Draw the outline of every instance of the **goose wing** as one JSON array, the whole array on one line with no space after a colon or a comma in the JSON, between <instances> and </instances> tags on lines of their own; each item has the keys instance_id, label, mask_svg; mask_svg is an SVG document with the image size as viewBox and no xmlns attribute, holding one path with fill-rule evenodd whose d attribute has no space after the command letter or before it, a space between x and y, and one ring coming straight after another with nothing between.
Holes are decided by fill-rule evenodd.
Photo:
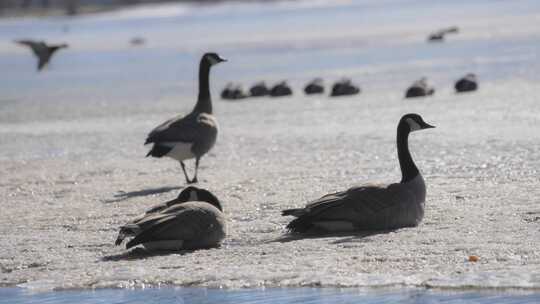
<instances>
[{"instance_id":1,"label":"goose wing","mask_svg":"<svg viewBox=\"0 0 540 304\"><path fill-rule=\"evenodd\" d=\"M187 205L183 208L177 208L171 212L170 209L177 206L169 208L162 212L151 217L149 221L144 223L144 227L126 246L127 249L140 244L163 240L192 240L203 237L213 226L214 219L218 210L214 207L206 203L198 202L192 202L180 205Z\"/></svg>"},{"instance_id":2,"label":"goose wing","mask_svg":"<svg viewBox=\"0 0 540 304\"><path fill-rule=\"evenodd\" d=\"M148 210L142 215L132 220L126 224L120 227L120 230L115 244L119 246L126 237L135 236L148 227L152 226L154 224L158 221L162 219L163 215L172 214L176 212L180 212L184 207L179 205L183 202L177 198L170 201L154 206Z\"/></svg>"},{"instance_id":3,"label":"goose wing","mask_svg":"<svg viewBox=\"0 0 540 304\"><path fill-rule=\"evenodd\" d=\"M15 42L21 45L28 46L34 53L35 54L39 56L39 52L40 54L46 47L45 43L41 41L25 40L16 40Z\"/></svg>"},{"instance_id":4,"label":"goose wing","mask_svg":"<svg viewBox=\"0 0 540 304\"><path fill-rule=\"evenodd\" d=\"M374 217L383 212L400 204L414 203L414 195L408 191L404 191L400 184L392 184L385 187L384 186L370 185L353 187L345 191L328 194L316 200L311 202L303 209L301 214L297 213L299 217L291 222L287 227L290 231L297 232L304 232L313 227L314 223L321 222L347 222L357 226L361 226L365 223L372 221Z\"/></svg>"},{"instance_id":5,"label":"goose wing","mask_svg":"<svg viewBox=\"0 0 540 304\"><path fill-rule=\"evenodd\" d=\"M145 144L151 143L170 142L195 142L200 138L208 136L215 136L217 133L217 124L213 116L205 113L192 113L184 117L178 116L163 123L150 132L146 140Z\"/></svg>"}]
</instances>

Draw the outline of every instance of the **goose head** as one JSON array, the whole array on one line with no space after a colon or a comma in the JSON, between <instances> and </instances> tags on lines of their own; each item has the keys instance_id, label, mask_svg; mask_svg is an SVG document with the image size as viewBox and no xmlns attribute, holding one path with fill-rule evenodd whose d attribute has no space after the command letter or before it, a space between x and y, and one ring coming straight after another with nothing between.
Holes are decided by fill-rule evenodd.
<instances>
[{"instance_id":1,"label":"goose head","mask_svg":"<svg viewBox=\"0 0 540 304\"><path fill-rule=\"evenodd\" d=\"M222 207L218 198L208 190L199 188L193 186L189 186L182 191L179 195L178 198L181 202L198 201L206 202L216 207L221 211L223 211Z\"/></svg>"},{"instance_id":2,"label":"goose head","mask_svg":"<svg viewBox=\"0 0 540 304\"><path fill-rule=\"evenodd\" d=\"M419 114L411 113L403 116L400 121L400 125L406 126L409 128L409 132L412 132L424 129L432 128L436 128L433 126L425 122Z\"/></svg>"},{"instance_id":3,"label":"goose head","mask_svg":"<svg viewBox=\"0 0 540 304\"><path fill-rule=\"evenodd\" d=\"M211 52L209 53L205 53L203 56L203 61L204 61L211 66L219 63L227 61L227 60L221 57L216 53Z\"/></svg>"}]
</instances>

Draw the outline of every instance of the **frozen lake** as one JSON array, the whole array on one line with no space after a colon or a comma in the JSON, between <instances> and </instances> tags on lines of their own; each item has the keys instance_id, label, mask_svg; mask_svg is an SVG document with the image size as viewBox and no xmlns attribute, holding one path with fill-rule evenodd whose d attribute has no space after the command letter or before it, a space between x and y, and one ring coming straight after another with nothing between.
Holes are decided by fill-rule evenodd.
<instances>
[{"instance_id":1,"label":"frozen lake","mask_svg":"<svg viewBox=\"0 0 540 304\"><path fill-rule=\"evenodd\" d=\"M402 287L454 289L540 290L540 76L540 1L511 1L326 1L322 0L257 4L222 4L215 6L151 6L73 18L0 19L0 286L17 286L34 291L173 285L234 288L243 287ZM196 97L197 64L202 52L214 50L230 61L214 68L211 79L215 110L221 129L215 148L201 161L200 184L221 198L228 221L228 237L220 249L165 255L129 253L113 244L118 227L150 206L176 196L184 181L178 164L170 160L144 158L148 148L142 145L147 132L163 120L191 109ZM283 238L289 218L280 217L280 210L304 205L306 201L364 182L394 182L400 179L395 147L395 130L398 119L407 112L416 112L438 128L412 135L411 151L428 185L425 219L419 227L372 235L334 235L318 238ZM292 98L253 99L232 103L219 100L219 91L227 82L236 81L248 86L262 79L272 83L287 78L296 92ZM304 96L300 91L305 83L315 77L323 77L327 85L342 77L351 77L363 90L361 95L336 99ZM51 42L68 42L71 47L58 53L47 70L37 75L31 53L11 41L24 38L46 39ZM437 88L434 97L411 100L402 99L407 86L424 75ZM480 91L459 96L453 92L453 82L470 71L480 76ZM427 35L438 28L457 25L461 33L451 36L443 43L426 43ZM128 40L136 36L146 37L146 45L131 47ZM21 291L11 289L0 291L18 296ZM470 254L480 257L476 263L467 261ZM429 298L430 292L420 291L420 296Z\"/></svg>"}]
</instances>

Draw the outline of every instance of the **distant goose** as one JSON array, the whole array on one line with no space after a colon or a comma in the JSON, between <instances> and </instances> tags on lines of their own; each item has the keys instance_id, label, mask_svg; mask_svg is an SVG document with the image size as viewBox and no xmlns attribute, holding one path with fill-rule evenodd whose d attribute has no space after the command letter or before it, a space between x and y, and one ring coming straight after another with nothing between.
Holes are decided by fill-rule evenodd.
<instances>
[{"instance_id":1,"label":"distant goose","mask_svg":"<svg viewBox=\"0 0 540 304\"><path fill-rule=\"evenodd\" d=\"M361 92L360 88L353 84L352 83L350 79L342 79L334 84L330 96L338 96L355 95Z\"/></svg>"},{"instance_id":2,"label":"distant goose","mask_svg":"<svg viewBox=\"0 0 540 304\"><path fill-rule=\"evenodd\" d=\"M170 157L180 162L187 184L198 182L197 175L200 158L212 148L215 143L218 131L217 119L212 114L212 105L209 87L209 74L211 66L227 60L221 58L217 53L207 53L202 56L199 71L199 93L197 102L191 113L185 116L180 115L164 122L151 131L146 139L145 144L154 143L152 149L148 152L147 156L160 157L165 156ZM195 173L193 179L190 180L186 172L184 160L195 158Z\"/></svg>"},{"instance_id":3,"label":"distant goose","mask_svg":"<svg viewBox=\"0 0 540 304\"><path fill-rule=\"evenodd\" d=\"M232 92L234 85L233 83L227 83L227 84L223 90L222 91L220 95L221 98L224 99L229 99L232 94Z\"/></svg>"},{"instance_id":4,"label":"distant goose","mask_svg":"<svg viewBox=\"0 0 540 304\"><path fill-rule=\"evenodd\" d=\"M310 203L305 208L284 210L281 215L290 215L298 217L288 224L287 229L292 232L306 233L313 228L329 232L361 230L369 230L392 229L404 227L417 226L423 218L426 192L424 181L410 154L408 146L408 137L410 132L433 127L423 121L422 117L417 114L406 114L400 120L397 129L397 144L398 156L402 174L401 182L383 186L370 185L353 187L345 191L328 194Z\"/></svg>"},{"instance_id":5,"label":"distant goose","mask_svg":"<svg viewBox=\"0 0 540 304\"><path fill-rule=\"evenodd\" d=\"M228 83L226 87L224 89L221 94L221 98L227 100L234 100L243 99L247 97L248 97L244 92L244 91L241 85L236 85L232 83Z\"/></svg>"},{"instance_id":6,"label":"distant goose","mask_svg":"<svg viewBox=\"0 0 540 304\"><path fill-rule=\"evenodd\" d=\"M219 201L213 194L206 190L193 187L188 187L181 192L178 198L151 208L142 216L121 227L115 244L120 245L127 236L134 238L126 244L126 249L142 244L147 250L170 250L193 249L209 248L218 246L225 236L225 218L222 212L222 207Z\"/></svg>"},{"instance_id":7,"label":"distant goose","mask_svg":"<svg viewBox=\"0 0 540 304\"><path fill-rule=\"evenodd\" d=\"M141 46L145 44L146 43L146 39L145 38L136 36L136 37L131 38L130 41L129 41L132 46Z\"/></svg>"},{"instance_id":8,"label":"distant goose","mask_svg":"<svg viewBox=\"0 0 540 304\"><path fill-rule=\"evenodd\" d=\"M405 96L405 98L423 97L424 96L433 95L435 91L435 89L434 88L429 86L425 77L422 78L414 82L407 90Z\"/></svg>"},{"instance_id":9,"label":"distant goose","mask_svg":"<svg viewBox=\"0 0 540 304\"><path fill-rule=\"evenodd\" d=\"M51 56L58 50L63 48L67 48L69 46L66 44L52 45L48 45L43 41L23 40L19 40L15 43L29 47L33 52L38 59L37 71L41 71L45 67L50 60Z\"/></svg>"},{"instance_id":10,"label":"distant goose","mask_svg":"<svg viewBox=\"0 0 540 304\"><path fill-rule=\"evenodd\" d=\"M269 95L273 97L279 97L292 95L292 90L288 84L287 85L286 81L282 81L271 88Z\"/></svg>"},{"instance_id":11,"label":"distant goose","mask_svg":"<svg viewBox=\"0 0 540 304\"><path fill-rule=\"evenodd\" d=\"M445 28L432 33L428 36L428 41L433 42L441 42L443 41L446 34L453 33L457 33L459 32L459 28L454 26L453 27Z\"/></svg>"},{"instance_id":12,"label":"distant goose","mask_svg":"<svg viewBox=\"0 0 540 304\"><path fill-rule=\"evenodd\" d=\"M309 82L304 89L305 94L309 95L312 94L320 94L324 93L324 87L323 80L320 78L316 78Z\"/></svg>"},{"instance_id":13,"label":"distant goose","mask_svg":"<svg viewBox=\"0 0 540 304\"><path fill-rule=\"evenodd\" d=\"M250 88L250 96L253 97L258 97L265 96L269 95L269 90L264 81L262 81L257 83Z\"/></svg>"},{"instance_id":14,"label":"distant goose","mask_svg":"<svg viewBox=\"0 0 540 304\"><path fill-rule=\"evenodd\" d=\"M456 92L465 92L476 91L478 87L476 75L472 73L468 74L459 80L455 83L455 88Z\"/></svg>"}]
</instances>

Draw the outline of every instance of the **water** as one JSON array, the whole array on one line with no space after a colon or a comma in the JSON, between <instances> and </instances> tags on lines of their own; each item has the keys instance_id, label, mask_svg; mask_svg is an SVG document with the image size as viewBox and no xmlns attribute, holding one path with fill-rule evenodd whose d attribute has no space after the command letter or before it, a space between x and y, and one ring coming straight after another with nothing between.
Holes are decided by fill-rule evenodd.
<instances>
[{"instance_id":1,"label":"water","mask_svg":"<svg viewBox=\"0 0 540 304\"><path fill-rule=\"evenodd\" d=\"M364 303L368 304L399 303L406 304L410 303L421 304L436 303L455 304L459 303L480 304L487 304L498 303L513 304L538 303L540 299L540 293L524 292L469 291L463 292L408 289L398 291L380 290L366 290L319 288L283 288L226 290L218 289L188 288L134 289L123 290L111 289L105 289L89 291L65 291L34 293L19 289L9 288L11 289L0 289L0 303L7 304L30 303L34 304L45 303L68 304L75 303L86 304L109 303L149 303L172 304L196 303L201 304L218 302L223 304L248 303L262 304L267 303L285 304L296 303L314 304L321 303Z\"/></svg>"}]
</instances>

